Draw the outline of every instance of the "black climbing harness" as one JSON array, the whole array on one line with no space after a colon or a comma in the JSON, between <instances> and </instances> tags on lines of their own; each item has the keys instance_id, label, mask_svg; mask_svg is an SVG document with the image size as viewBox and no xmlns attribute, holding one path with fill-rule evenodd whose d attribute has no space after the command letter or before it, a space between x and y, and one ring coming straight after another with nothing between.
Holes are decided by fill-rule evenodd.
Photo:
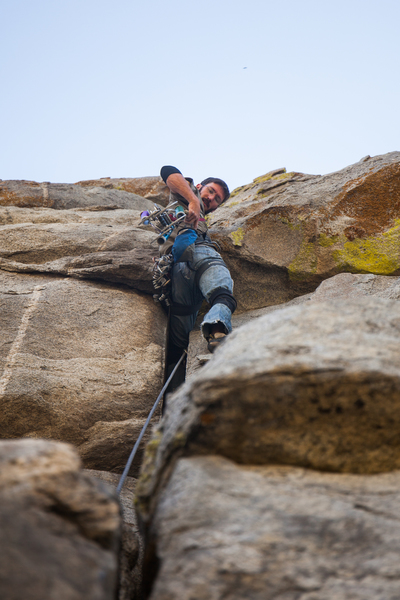
<instances>
[{"instance_id":1,"label":"black climbing harness","mask_svg":"<svg viewBox=\"0 0 400 600\"><path fill-rule=\"evenodd\" d=\"M188 316L197 312L200 310L203 300L196 305L185 305L174 302L170 299L171 289L171 271L174 264L172 253L158 258L153 258L153 285L157 292L153 296L154 301L161 303L165 308L170 309L170 314L180 316ZM198 286L201 277L208 269L214 266L226 266L222 258L216 258L210 257L202 262L199 268L195 270L194 284ZM210 297L210 304L213 304L214 297L219 295L230 296L231 298L222 302L228 306L234 312L236 306L236 302L229 290L223 288L219 288L214 292L212 300ZM188 267L191 269L189 262Z\"/></svg>"}]
</instances>

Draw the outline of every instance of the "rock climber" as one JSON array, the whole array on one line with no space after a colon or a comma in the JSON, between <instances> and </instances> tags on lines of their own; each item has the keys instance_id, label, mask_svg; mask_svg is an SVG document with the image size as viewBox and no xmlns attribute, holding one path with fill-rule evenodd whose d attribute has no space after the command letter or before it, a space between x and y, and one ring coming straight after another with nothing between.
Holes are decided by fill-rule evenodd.
<instances>
[{"instance_id":1,"label":"rock climber","mask_svg":"<svg viewBox=\"0 0 400 600\"><path fill-rule=\"evenodd\" d=\"M217 209L230 196L227 184L219 178L210 177L195 186L191 178L185 178L179 170L172 166L163 166L160 175L170 190L170 201L176 201L187 210L186 218L174 231L166 243L160 247L162 254L172 253L174 257L172 272L170 323L170 347L178 356L188 345L190 332L194 326L198 312L204 299L211 305L201 324L201 331L208 344L209 351L213 352L216 348L232 330L231 316L237 306L233 294L233 282L228 269L208 234L205 215Z\"/></svg>"}]
</instances>

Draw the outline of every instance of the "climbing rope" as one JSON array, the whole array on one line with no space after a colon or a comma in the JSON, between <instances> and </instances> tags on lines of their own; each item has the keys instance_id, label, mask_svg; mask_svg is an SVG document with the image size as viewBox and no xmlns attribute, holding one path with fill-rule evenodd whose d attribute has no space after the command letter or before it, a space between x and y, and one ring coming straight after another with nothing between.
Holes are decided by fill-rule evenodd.
<instances>
[{"instance_id":1,"label":"climbing rope","mask_svg":"<svg viewBox=\"0 0 400 600\"><path fill-rule=\"evenodd\" d=\"M168 378L161 391L156 401L151 410L145 423L135 444L127 462L124 470L116 490L118 495L119 495L124 484L126 478L128 474L134 458L141 441L149 423L164 393L187 352L188 351L184 350L179 360Z\"/></svg>"}]
</instances>

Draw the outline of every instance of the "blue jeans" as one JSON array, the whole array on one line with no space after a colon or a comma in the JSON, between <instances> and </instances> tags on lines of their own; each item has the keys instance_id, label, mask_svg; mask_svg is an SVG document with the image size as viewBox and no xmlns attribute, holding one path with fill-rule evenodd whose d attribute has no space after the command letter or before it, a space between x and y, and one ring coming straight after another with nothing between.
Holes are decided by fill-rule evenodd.
<instances>
[{"instance_id":1,"label":"blue jeans","mask_svg":"<svg viewBox=\"0 0 400 600\"><path fill-rule=\"evenodd\" d=\"M213 247L205 245L196 245L193 260L187 263L183 262L175 264L172 271L172 287L171 296L173 302L187 306L196 306L205 298L208 302L215 289L224 288L233 293L233 282L228 269L222 262L220 255ZM189 341L189 335L195 324L198 311L188 316L171 315L170 328L170 339L174 345L180 348L187 348ZM231 311L225 304L215 303L205 316L201 325L201 329L204 337L208 338L212 324L222 323L226 333L232 332L231 319ZM210 266L201 276L197 285L195 281L197 269L209 258L220 259L222 263Z\"/></svg>"}]
</instances>

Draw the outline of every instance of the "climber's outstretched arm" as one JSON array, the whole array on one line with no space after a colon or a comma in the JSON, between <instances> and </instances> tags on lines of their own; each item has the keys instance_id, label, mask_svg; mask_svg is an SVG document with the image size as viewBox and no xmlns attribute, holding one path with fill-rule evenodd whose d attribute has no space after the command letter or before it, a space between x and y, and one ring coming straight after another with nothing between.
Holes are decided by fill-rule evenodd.
<instances>
[{"instance_id":1,"label":"climber's outstretched arm","mask_svg":"<svg viewBox=\"0 0 400 600\"><path fill-rule=\"evenodd\" d=\"M161 170L161 176L172 193L181 195L188 203L188 212L185 221L197 230L197 228L200 216L200 201L190 187L189 183L177 169L173 167L163 167Z\"/></svg>"}]
</instances>

